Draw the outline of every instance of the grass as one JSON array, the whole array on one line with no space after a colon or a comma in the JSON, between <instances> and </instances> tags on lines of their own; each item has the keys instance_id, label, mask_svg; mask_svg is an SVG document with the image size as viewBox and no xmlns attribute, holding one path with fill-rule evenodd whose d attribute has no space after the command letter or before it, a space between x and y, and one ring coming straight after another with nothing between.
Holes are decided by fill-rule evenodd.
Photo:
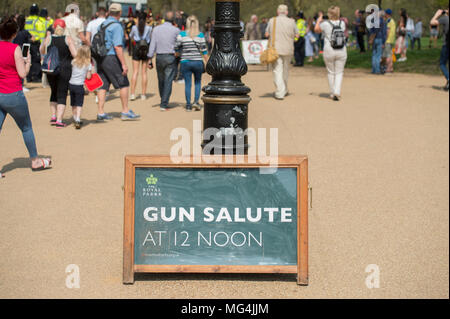
<instances>
[{"instance_id":1,"label":"grass","mask_svg":"<svg viewBox=\"0 0 450 319\"><path fill-rule=\"evenodd\" d=\"M439 65L440 55L443 40L439 39L437 48L429 48L429 38L422 38L422 46L421 50L413 50L409 49L407 53L407 62L398 62L394 64L394 71L398 72L417 73L435 75L442 75ZM348 49L348 56L346 68L353 69L361 69L372 70L371 61L372 53L369 51L365 53L361 54L357 48L352 47ZM324 67L325 65L321 57L313 62L308 64L319 67Z\"/></svg>"}]
</instances>

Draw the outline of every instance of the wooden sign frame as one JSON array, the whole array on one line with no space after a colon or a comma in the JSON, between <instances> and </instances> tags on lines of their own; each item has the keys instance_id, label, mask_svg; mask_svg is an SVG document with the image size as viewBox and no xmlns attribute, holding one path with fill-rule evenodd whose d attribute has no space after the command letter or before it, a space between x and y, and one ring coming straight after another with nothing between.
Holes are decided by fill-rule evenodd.
<instances>
[{"instance_id":1,"label":"wooden sign frame","mask_svg":"<svg viewBox=\"0 0 450 319\"><path fill-rule=\"evenodd\" d=\"M290 266L230 265L134 265L134 234L135 198L135 168L251 168L270 167L270 164L254 163L248 163L248 157L244 156L244 164L234 163L226 163L225 159L222 164L206 163L203 158L196 161L193 157L188 160L189 164L176 164L172 162L169 156L125 156L124 214L123 268L123 284L134 284L134 273L272 273L297 274L297 284L302 285L308 285L309 280L308 275L308 158L304 156L278 156L278 168L297 168L297 265Z\"/></svg>"}]
</instances>

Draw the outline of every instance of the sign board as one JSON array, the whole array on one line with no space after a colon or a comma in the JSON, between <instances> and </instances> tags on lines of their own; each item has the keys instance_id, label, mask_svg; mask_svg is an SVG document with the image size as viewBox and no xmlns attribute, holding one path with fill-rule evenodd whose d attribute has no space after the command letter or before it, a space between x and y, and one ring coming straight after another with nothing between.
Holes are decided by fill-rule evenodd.
<instances>
[{"instance_id":1,"label":"sign board","mask_svg":"<svg viewBox=\"0 0 450 319\"><path fill-rule=\"evenodd\" d=\"M266 50L268 46L268 40L256 40L252 41L242 41L242 49L244 58L247 64L261 64L260 60L260 56L264 50Z\"/></svg>"},{"instance_id":2,"label":"sign board","mask_svg":"<svg viewBox=\"0 0 450 319\"><path fill-rule=\"evenodd\" d=\"M187 164L173 164L168 156L126 156L125 161L125 175L124 266L123 283L134 283L134 273L288 273L297 274L298 283L306 285L308 281L307 229L308 197L308 170L306 157L280 157L278 167L269 171L266 164L248 164L248 157L243 161L247 164L211 164L203 159L197 162L192 160Z\"/></svg>"}]
</instances>

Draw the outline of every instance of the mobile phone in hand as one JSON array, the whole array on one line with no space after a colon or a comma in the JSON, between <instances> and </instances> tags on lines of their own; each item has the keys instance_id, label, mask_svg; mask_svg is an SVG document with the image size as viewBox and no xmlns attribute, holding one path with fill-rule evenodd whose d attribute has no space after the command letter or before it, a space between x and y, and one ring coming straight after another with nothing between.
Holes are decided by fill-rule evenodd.
<instances>
[{"instance_id":1,"label":"mobile phone in hand","mask_svg":"<svg viewBox=\"0 0 450 319\"><path fill-rule=\"evenodd\" d=\"M22 50L23 58L27 58L30 50L30 44L28 43L24 43L26 44L23 44Z\"/></svg>"}]
</instances>

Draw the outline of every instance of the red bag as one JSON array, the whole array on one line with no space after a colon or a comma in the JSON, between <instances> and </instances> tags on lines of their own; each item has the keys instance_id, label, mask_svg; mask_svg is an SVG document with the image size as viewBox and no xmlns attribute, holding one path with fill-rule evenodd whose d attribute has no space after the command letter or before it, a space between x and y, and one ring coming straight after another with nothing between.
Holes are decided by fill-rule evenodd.
<instances>
[{"instance_id":1,"label":"red bag","mask_svg":"<svg viewBox=\"0 0 450 319\"><path fill-rule=\"evenodd\" d=\"M88 80L88 79L85 80L85 84L87 88L90 92L94 91L102 87L103 86L103 82L101 78L97 73L93 73L91 79Z\"/></svg>"}]
</instances>

